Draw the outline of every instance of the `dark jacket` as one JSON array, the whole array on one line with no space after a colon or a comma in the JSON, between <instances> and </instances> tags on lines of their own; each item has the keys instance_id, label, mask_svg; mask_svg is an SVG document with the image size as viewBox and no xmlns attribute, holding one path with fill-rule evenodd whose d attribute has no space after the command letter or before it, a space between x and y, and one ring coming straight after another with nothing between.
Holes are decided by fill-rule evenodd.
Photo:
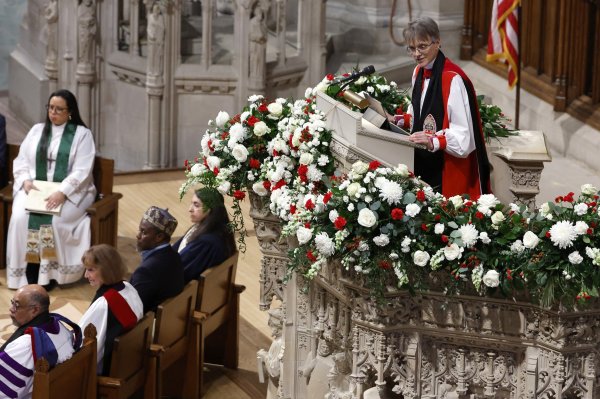
<instances>
[{"instance_id":1,"label":"dark jacket","mask_svg":"<svg viewBox=\"0 0 600 399\"><path fill-rule=\"evenodd\" d=\"M167 246L152 253L138 266L131 277L130 282L132 286L136 288L144 306L144 313L151 311L155 311L158 305L167 299L175 296L183 291L184 285L183 269L179 255L169 244Z\"/></svg>"},{"instance_id":2,"label":"dark jacket","mask_svg":"<svg viewBox=\"0 0 600 399\"><path fill-rule=\"evenodd\" d=\"M192 241L188 243L180 254L184 270L184 278L186 283L192 280L197 279L204 270L219 265L233 254L227 252L227 248L224 241L219 235L208 233L201 235ZM183 238L181 238L173 244L174 251L178 251Z\"/></svg>"}]
</instances>

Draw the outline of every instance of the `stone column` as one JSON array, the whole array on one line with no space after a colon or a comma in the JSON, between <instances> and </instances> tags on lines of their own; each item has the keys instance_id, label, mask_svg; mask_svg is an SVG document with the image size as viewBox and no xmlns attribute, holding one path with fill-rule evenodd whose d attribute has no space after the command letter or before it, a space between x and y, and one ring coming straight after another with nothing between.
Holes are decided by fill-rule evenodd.
<instances>
[{"instance_id":1,"label":"stone column","mask_svg":"<svg viewBox=\"0 0 600 399\"><path fill-rule=\"evenodd\" d=\"M300 55L305 61L308 66L307 72L302 82L299 86L300 91L299 95L303 95L303 88L308 87L312 87L323 78L325 70L325 65L326 47L325 38L326 4L327 0L318 0L314 1L304 0L299 0L299 17L298 22L299 30L298 34L300 39L299 44Z\"/></svg>"},{"instance_id":2,"label":"stone column","mask_svg":"<svg viewBox=\"0 0 600 399\"><path fill-rule=\"evenodd\" d=\"M200 63L205 70L209 70L208 69L212 63L212 26L213 4L213 0L202 0L202 46L201 63Z\"/></svg>"},{"instance_id":3,"label":"stone column","mask_svg":"<svg viewBox=\"0 0 600 399\"><path fill-rule=\"evenodd\" d=\"M45 70L49 83L49 92L51 93L57 90L58 84L58 21L59 17L57 0L49 0L44 12L44 14L47 24L47 40L45 66Z\"/></svg>"},{"instance_id":4,"label":"stone column","mask_svg":"<svg viewBox=\"0 0 600 399\"><path fill-rule=\"evenodd\" d=\"M286 20L287 0L276 0L277 38L278 42L277 45L278 49L277 54L277 64L281 66L286 64L286 33L287 25Z\"/></svg>"},{"instance_id":5,"label":"stone column","mask_svg":"<svg viewBox=\"0 0 600 399\"><path fill-rule=\"evenodd\" d=\"M129 13L130 17L130 54L138 56L140 55L139 40L139 0L131 0Z\"/></svg>"},{"instance_id":6,"label":"stone column","mask_svg":"<svg viewBox=\"0 0 600 399\"><path fill-rule=\"evenodd\" d=\"M95 67L96 27L97 27L96 12L96 5L95 0L82 0L78 7L77 15L78 23L77 35L78 39L77 60L76 74L78 103L81 116L84 121L91 126L92 122L92 87L95 81Z\"/></svg>"},{"instance_id":7,"label":"stone column","mask_svg":"<svg viewBox=\"0 0 600 399\"><path fill-rule=\"evenodd\" d=\"M250 9L255 0L236 0L236 11L234 17L234 38L235 42L234 59L234 67L237 71L238 76L237 89L237 101L236 108L241 109L246 105L248 90L249 56L249 51L247 43L249 32L249 27Z\"/></svg>"},{"instance_id":8,"label":"stone column","mask_svg":"<svg viewBox=\"0 0 600 399\"><path fill-rule=\"evenodd\" d=\"M151 80L153 79L148 78L146 84L146 91L148 95L148 150L147 161L143 169L155 169L160 167L160 147L161 125L161 104L164 88L164 84Z\"/></svg>"}]
</instances>

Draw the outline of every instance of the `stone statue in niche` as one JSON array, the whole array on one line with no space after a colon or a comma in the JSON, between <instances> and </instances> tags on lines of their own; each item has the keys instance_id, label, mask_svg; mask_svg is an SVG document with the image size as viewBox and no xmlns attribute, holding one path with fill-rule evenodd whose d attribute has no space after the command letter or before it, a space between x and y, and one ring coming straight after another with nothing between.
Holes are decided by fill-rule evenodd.
<instances>
[{"instance_id":1,"label":"stone statue in niche","mask_svg":"<svg viewBox=\"0 0 600 399\"><path fill-rule=\"evenodd\" d=\"M152 7L152 12L148 15L147 32L148 53L147 60L147 75L157 77L162 76L163 70L164 43L165 29L165 24L163 15L158 4L154 3Z\"/></svg>"},{"instance_id":2,"label":"stone statue in niche","mask_svg":"<svg viewBox=\"0 0 600 399\"><path fill-rule=\"evenodd\" d=\"M250 21L250 28L249 37L250 41L249 50L249 75L251 82L260 85L264 84L265 76L266 53L267 33L267 28L265 18L265 12L258 2L254 8L253 15Z\"/></svg>"},{"instance_id":3,"label":"stone statue in niche","mask_svg":"<svg viewBox=\"0 0 600 399\"><path fill-rule=\"evenodd\" d=\"M58 7L57 0L49 0L47 5L44 11L44 16L46 20L47 26L47 35L46 58L46 66L56 66L58 50L57 49L57 33L58 11Z\"/></svg>"},{"instance_id":4,"label":"stone statue in niche","mask_svg":"<svg viewBox=\"0 0 600 399\"><path fill-rule=\"evenodd\" d=\"M94 0L80 0L78 8L78 63L83 64L92 65L94 62L94 49L96 38L96 9Z\"/></svg>"},{"instance_id":5,"label":"stone statue in niche","mask_svg":"<svg viewBox=\"0 0 600 399\"><path fill-rule=\"evenodd\" d=\"M257 352L257 356L259 363L259 377L263 383L263 371L266 371L268 378L267 399L273 399L279 397L277 394L284 350L284 342L282 337L283 317L283 313L281 308L268 310L269 316L268 324L272 331L273 341L268 351L261 349Z\"/></svg>"},{"instance_id":6,"label":"stone statue in niche","mask_svg":"<svg viewBox=\"0 0 600 399\"><path fill-rule=\"evenodd\" d=\"M235 4L234 6L233 0L217 0L216 5L217 13L220 15L233 15L235 8L234 10Z\"/></svg>"}]
</instances>

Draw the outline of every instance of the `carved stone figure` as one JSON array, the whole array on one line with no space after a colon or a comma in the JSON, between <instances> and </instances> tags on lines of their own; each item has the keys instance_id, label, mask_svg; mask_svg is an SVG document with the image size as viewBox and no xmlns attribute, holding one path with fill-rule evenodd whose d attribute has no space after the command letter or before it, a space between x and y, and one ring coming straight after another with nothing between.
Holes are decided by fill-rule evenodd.
<instances>
[{"instance_id":1,"label":"carved stone figure","mask_svg":"<svg viewBox=\"0 0 600 399\"><path fill-rule=\"evenodd\" d=\"M250 61L249 69L250 71L250 78L255 84L264 85L265 75L266 52L267 34L267 29L264 14L265 14L259 3L254 8L253 16L250 21L250 31L249 35L250 43L249 47Z\"/></svg>"},{"instance_id":2,"label":"carved stone figure","mask_svg":"<svg viewBox=\"0 0 600 399\"><path fill-rule=\"evenodd\" d=\"M94 62L94 49L96 38L96 9L94 0L80 0L78 8L78 63L92 65Z\"/></svg>"},{"instance_id":3,"label":"carved stone figure","mask_svg":"<svg viewBox=\"0 0 600 399\"><path fill-rule=\"evenodd\" d=\"M47 26L47 35L46 58L46 65L55 65L57 61L57 33L58 11L58 7L57 0L49 0L47 5L44 11L44 16L46 20Z\"/></svg>"},{"instance_id":4,"label":"carved stone figure","mask_svg":"<svg viewBox=\"0 0 600 399\"><path fill-rule=\"evenodd\" d=\"M152 8L152 12L148 15L147 34L148 45L147 68L147 76L162 76L163 70L164 43L165 29L165 25L164 18L161 12L159 5L155 3Z\"/></svg>"},{"instance_id":5,"label":"carved stone figure","mask_svg":"<svg viewBox=\"0 0 600 399\"><path fill-rule=\"evenodd\" d=\"M217 0L216 2L217 10L218 14L223 15L233 15L234 13L234 9L235 5L233 1L234 0Z\"/></svg>"},{"instance_id":6,"label":"carved stone figure","mask_svg":"<svg viewBox=\"0 0 600 399\"><path fill-rule=\"evenodd\" d=\"M283 325L283 313L281 308L268 310L269 316L268 326L272 329L272 335L274 339L267 353L263 348L257 352L257 356L264 371L266 371L268 378L267 399L277 398L278 383L281 370L284 351L284 342L281 334Z\"/></svg>"}]
</instances>

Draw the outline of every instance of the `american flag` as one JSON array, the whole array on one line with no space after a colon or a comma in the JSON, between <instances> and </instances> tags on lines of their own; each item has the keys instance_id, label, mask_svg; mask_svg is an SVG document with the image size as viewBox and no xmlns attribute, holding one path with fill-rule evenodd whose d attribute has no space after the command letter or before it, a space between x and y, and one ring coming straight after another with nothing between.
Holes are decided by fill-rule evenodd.
<instances>
[{"instance_id":1,"label":"american flag","mask_svg":"<svg viewBox=\"0 0 600 399\"><path fill-rule=\"evenodd\" d=\"M508 83L510 88L514 87L519 78L517 65L518 59L518 42L519 38L518 23L518 8L520 5L520 0L494 0L493 5L486 60L490 62L500 62L508 65Z\"/></svg>"}]
</instances>

